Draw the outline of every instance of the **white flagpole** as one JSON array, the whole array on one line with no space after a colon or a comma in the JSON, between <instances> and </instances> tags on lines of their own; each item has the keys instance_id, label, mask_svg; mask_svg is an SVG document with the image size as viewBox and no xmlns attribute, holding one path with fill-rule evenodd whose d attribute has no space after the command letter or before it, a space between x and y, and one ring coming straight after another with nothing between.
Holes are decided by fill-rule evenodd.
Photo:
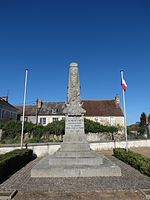
<instances>
[{"instance_id":1,"label":"white flagpole","mask_svg":"<svg viewBox=\"0 0 150 200\"><path fill-rule=\"evenodd\" d=\"M126 110L125 97L125 93L123 87L122 89L123 102L124 114L124 130L126 143L126 147L125 148L128 153L128 143L127 132L126 119ZM121 80L123 80L123 71L121 71Z\"/></svg>"},{"instance_id":2,"label":"white flagpole","mask_svg":"<svg viewBox=\"0 0 150 200\"><path fill-rule=\"evenodd\" d=\"M28 74L28 69L26 69L25 83L24 88L24 96L23 109L22 123L21 139L21 150L23 147L23 138L24 124L24 120L25 110L26 96L27 80Z\"/></svg>"}]
</instances>

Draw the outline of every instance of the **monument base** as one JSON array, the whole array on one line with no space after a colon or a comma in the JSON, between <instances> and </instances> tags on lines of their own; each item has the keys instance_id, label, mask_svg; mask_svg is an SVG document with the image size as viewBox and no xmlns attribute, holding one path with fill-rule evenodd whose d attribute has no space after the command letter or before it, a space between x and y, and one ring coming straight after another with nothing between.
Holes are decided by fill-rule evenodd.
<instances>
[{"instance_id":1,"label":"monument base","mask_svg":"<svg viewBox=\"0 0 150 200\"><path fill-rule=\"evenodd\" d=\"M101 176L105 177L114 176L121 176L121 169L109 160L104 156L100 156L103 160L103 164L97 165L90 165L91 163L89 165L73 164L67 164L69 163L68 159L65 164L61 164L61 160L59 164L54 163L50 165L50 161L54 160L53 159L53 156L47 156L41 160L31 171L31 177L92 177ZM71 163L72 162L72 158L70 158Z\"/></svg>"},{"instance_id":2,"label":"monument base","mask_svg":"<svg viewBox=\"0 0 150 200\"><path fill-rule=\"evenodd\" d=\"M42 159L31 171L31 177L83 177L104 176L121 176L121 169L104 156L98 154L91 150L89 145L86 139L85 135L81 134L72 135L72 137L71 138L71 134L66 134L64 137L64 141L61 146L61 147L57 152L50 156L50 155L47 156Z\"/></svg>"}]
</instances>

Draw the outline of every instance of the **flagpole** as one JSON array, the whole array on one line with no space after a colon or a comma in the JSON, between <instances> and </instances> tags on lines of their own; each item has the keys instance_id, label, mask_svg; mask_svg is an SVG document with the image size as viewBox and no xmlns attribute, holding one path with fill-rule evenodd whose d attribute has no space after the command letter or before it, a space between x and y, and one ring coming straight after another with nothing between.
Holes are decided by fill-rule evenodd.
<instances>
[{"instance_id":1,"label":"flagpole","mask_svg":"<svg viewBox=\"0 0 150 200\"><path fill-rule=\"evenodd\" d=\"M24 95L23 108L23 112L22 121L22 125L21 138L21 150L23 147L23 138L24 124L24 120L25 110L26 96L27 80L28 76L28 69L26 69L25 81L24 90Z\"/></svg>"},{"instance_id":2,"label":"flagpole","mask_svg":"<svg viewBox=\"0 0 150 200\"><path fill-rule=\"evenodd\" d=\"M125 148L128 153L128 143L127 132L126 119L126 108L125 97L125 93L123 87L122 89L123 102L124 114L124 130L126 143L126 147ZM121 71L121 80L123 80L123 71Z\"/></svg>"}]
</instances>

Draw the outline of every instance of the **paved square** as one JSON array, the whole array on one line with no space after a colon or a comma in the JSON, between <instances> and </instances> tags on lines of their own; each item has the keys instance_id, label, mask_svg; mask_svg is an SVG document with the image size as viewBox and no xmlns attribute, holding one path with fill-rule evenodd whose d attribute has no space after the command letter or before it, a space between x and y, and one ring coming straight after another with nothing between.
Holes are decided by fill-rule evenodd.
<instances>
[{"instance_id":1,"label":"paved square","mask_svg":"<svg viewBox=\"0 0 150 200\"><path fill-rule=\"evenodd\" d=\"M15 189L19 191L15 198L16 200L21 199L29 199L29 195L31 200L32 199L88 199L111 199L141 199L145 199L136 191L139 189L150 189L150 177L143 175L139 172L133 168L127 165L121 161L110 155L106 154L107 157L114 162L121 168L122 172L122 177L99 177L77 178L30 178L30 172L34 165L39 162L40 158L38 158L32 161L25 166L0 185L0 191L11 191ZM121 198L118 196L121 195Z\"/></svg>"}]
</instances>

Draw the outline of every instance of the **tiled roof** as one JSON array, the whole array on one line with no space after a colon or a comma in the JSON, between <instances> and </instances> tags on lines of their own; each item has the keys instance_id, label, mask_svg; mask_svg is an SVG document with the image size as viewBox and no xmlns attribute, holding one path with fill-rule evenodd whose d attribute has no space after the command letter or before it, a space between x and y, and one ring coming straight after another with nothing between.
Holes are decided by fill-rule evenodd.
<instances>
[{"instance_id":1,"label":"tiled roof","mask_svg":"<svg viewBox=\"0 0 150 200\"><path fill-rule=\"evenodd\" d=\"M25 115L28 116L32 116L36 115L36 106L34 105L26 105L25 110ZM17 110L17 114L22 115L23 111L23 106L16 106Z\"/></svg>"},{"instance_id":2,"label":"tiled roof","mask_svg":"<svg viewBox=\"0 0 150 200\"><path fill-rule=\"evenodd\" d=\"M6 101L0 98L0 107L6 109L8 109L12 111L16 112L16 107L15 107Z\"/></svg>"},{"instance_id":3,"label":"tiled roof","mask_svg":"<svg viewBox=\"0 0 150 200\"><path fill-rule=\"evenodd\" d=\"M45 102L44 104L43 102L42 108L40 110L39 114L42 114L40 115L44 114L49 115L50 114L54 114L54 113L56 109L56 114L58 115L62 115L63 114L63 110L65 106L65 102Z\"/></svg>"},{"instance_id":4,"label":"tiled roof","mask_svg":"<svg viewBox=\"0 0 150 200\"><path fill-rule=\"evenodd\" d=\"M81 102L83 103L82 107L86 110L86 112L85 116L124 116L121 108L120 105L116 104L116 101L114 100L82 100Z\"/></svg>"},{"instance_id":5,"label":"tiled roof","mask_svg":"<svg viewBox=\"0 0 150 200\"><path fill-rule=\"evenodd\" d=\"M123 113L121 108L120 105L117 104L115 100L83 100L80 102L84 105L81 106L86 110L85 116L123 116ZM63 110L65 106L65 102L45 102L44 104L43 102L42 108L39 110L38 115L63 115ZM28 116L32 116L36 115L36 106L34 105L28 105L27 107L26 105L25 115ZM22 106L16 106L18 110L18 114L22 114ZM53 113L53 112L56 108L56 114Z\"/></svg>"},{"instance_id":6,"label":"tiled roof","mask_svg":"<svg viewBox=\"0 0 150 200\"><path fill-rule=\"evenodd\" d=\"M63 110L65 106L65 102L45 102L42 104L42 108L38 110L38 115L62 115L63 114ZM36 115L36 106L34 105L27 105L25 108L25 115L28 116L32 116ZM17 113L21 115L22 114L23 106L16 106L17 110ZM57 112L54 114L55 110Z\"/></svg>"}]
</instances>

